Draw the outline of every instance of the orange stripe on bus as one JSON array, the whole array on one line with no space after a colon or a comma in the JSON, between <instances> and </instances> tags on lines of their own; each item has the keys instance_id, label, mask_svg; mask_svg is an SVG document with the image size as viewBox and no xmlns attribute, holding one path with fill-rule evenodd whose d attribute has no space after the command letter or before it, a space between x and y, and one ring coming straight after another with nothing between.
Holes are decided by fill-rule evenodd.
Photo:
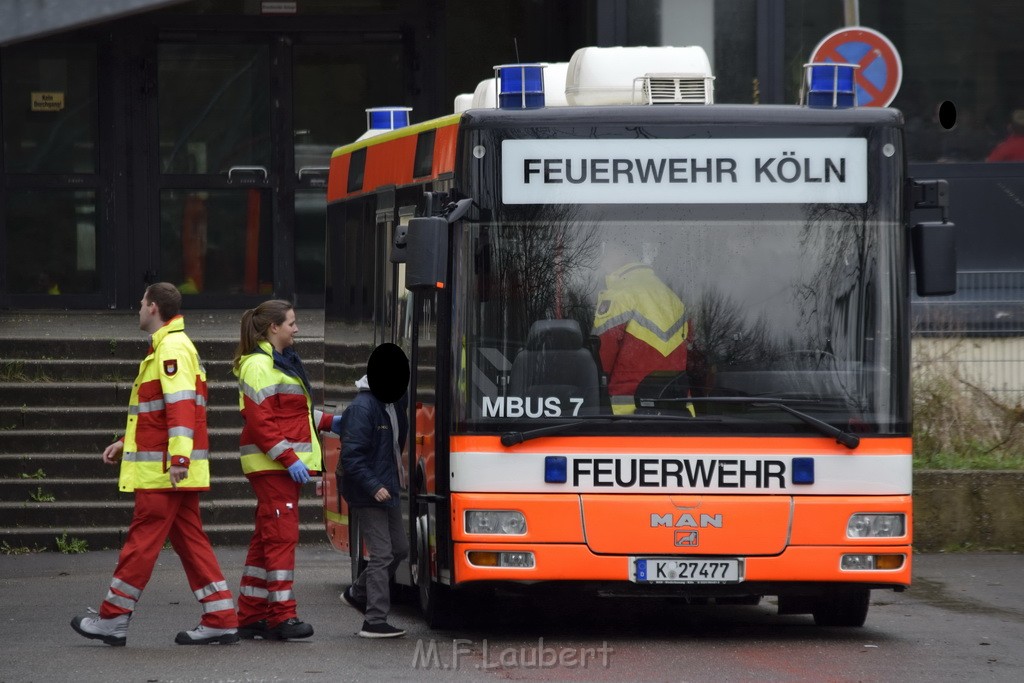
<instances>
[{"instance_id":1,"label":"orange stripe on bus","mask_svg":"<svg viewBox=\"0 0 1024 683\"><path fill-rule=\"evenodd\" d=\"M403 186L419 182L425 182L444 174L454 172L458 124L437 127L430 175L417 178L413 176L416 149L419 134L424 130L412 131L404 137L387 138L378 142L371 142L365 146L366 156L362 187L350 194L347 185L351 152L331 156L327 195L328 202L339 201L355 195L371 192L382 186Z\"/></svg>"},{"instance_id":2,"label":"orange stripe on bus","mask_svg":"<svg viewBox=\"0 0 1024 683\"><path fill-rule=\"evenodd\" d=\"M346 154L332 157L330 164L327 195L328 203L346 198L348 196L347 185L351 155Z\"/></svg>"},{"instance_id":3,"label":"orange stripe on bus","mask_svg":"<svg viewBox=\"0 0 1024 683\"><path fill-rule=\"evenodd\" d=\"M407 185L413 181L413 166L417 142L417 136L409 136L402 138L387 141L375 146L367 146L366 151L366 164L364 173L363 192L384 185Z\"/></svg>"},{"instance_id":4,"label":"orange stripe on bus","mask_svg":"<svg viewBox=\"0 0 1024 683\"><path fill-rule=\"evenodd\" d=\"M910 437L862 438L858 447L851 450L826 437L797 438L793 437L633 437L618 436L598 437L548 437L528 441L512 447L502 446L499 436L451 436L451 452L514 452L576 455L582 453L651 453L748 454L879 455L909 454L913 451Z\"/></svg>"},{"instance_id":5,"label":"orange stripe on bus","mask_svg":"<svg viewBox=\"0 0 1024 683\"><path fill-rule=\"evenodd\" d=\"M434 177L447 173L454 172L456 143L457 139L458 125L452 125L437 129L434 149L433 172Z\"/></svg>"}]
</instances>

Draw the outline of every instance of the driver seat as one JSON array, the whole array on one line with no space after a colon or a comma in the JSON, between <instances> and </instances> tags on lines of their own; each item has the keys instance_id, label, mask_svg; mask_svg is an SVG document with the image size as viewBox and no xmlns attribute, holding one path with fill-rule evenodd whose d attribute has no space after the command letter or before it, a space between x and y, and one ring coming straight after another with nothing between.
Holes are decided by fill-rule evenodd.
<instances>
[{"instance_id":1,"label":"driver seat","mask_svg":"<svg viewBox=\"0 0 1024 683\"><path fill-rule=\"evenodd\" d=\"M576 405L569 399L584 399L577 414L595 414L599 412L599 376L593 354L583 346L583 336L578 322L570 319L538 320L531 325L524 348L516 355L511 368L509 390L510 395L533 399L533 405L538 406L537 399L543 400L553 397L558 399L563 416L573 416Z\"/></svg>"}]
</instances>

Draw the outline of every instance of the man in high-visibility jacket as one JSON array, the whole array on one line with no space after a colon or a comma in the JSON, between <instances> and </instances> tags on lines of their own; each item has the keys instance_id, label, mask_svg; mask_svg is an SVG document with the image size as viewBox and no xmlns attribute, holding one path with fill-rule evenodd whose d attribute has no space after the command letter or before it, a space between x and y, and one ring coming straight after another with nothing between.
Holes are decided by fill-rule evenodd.
<instances>
[{"instance_id":1,"label":"man in high-visibility jacket","mask_svg":"<svg viewBox=\"0 0 1024 683\"><path fill-rule=\"evenodd\" d=\"M201 521L198 492L209 489L209 444L206 413L207 389L205 372L195 347L184 331L184 320L179 314L182 296L171 283L155 283L145 290L139 315L139 328L151 335L151 345L133 385L125 436L106 447L102 457L106 464L120 463L119 490L135 493L134 515L108 591L97 617L75 617L70 624L79 634L115 646L125 646L129 621L148 582L165 540L169 539L186 572L190 587L204 610L198 627L178 633L174 641L180 645L238 642L235 605Z\"/></svg>"},{"instance_id":2,"label":"man in high-visibility jacket","mask_svg":"<svg viewBox=\"0 0 1024 683\"><path fill-rule=\"evenodd\" d=\"M630 262L615 269L606 278L606 288L599 296L592 333L599 337L601 362L608 379L608 391L613 414L630 414L635 412L635 391L640 382L652 372L673 370L682 373L687 367L687 339L689 326L685 314L685 308L679 297L659 279L651 267L640 262Z\"/></svg>"}]
</instances>

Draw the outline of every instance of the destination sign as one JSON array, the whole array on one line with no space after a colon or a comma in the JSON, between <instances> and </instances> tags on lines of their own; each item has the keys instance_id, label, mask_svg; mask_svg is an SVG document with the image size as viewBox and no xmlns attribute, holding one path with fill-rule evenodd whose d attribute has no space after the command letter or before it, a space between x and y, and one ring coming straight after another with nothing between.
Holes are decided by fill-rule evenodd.
<instances>
[{"instance_id":1,"label":"destination sign","mask_svg":"<svg viewBox=\"0 0 1024 683\"><path fill-rule=\"evenodd\" d=\"M503 202L507 204L624 204L859 203L867 202L867 140L862 138L761 138L757 139L529 140L506 140L502 142L502 180Z\"/></svg>"}]
</instances>

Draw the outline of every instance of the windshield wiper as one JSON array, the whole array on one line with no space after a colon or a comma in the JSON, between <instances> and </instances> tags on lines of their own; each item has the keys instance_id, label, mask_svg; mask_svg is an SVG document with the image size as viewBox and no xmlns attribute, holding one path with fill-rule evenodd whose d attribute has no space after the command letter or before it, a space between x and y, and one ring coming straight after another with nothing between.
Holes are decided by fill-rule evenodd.
<instances>
[{"instance_id":1,"label":"windshield wiper","mask_svg":"<svg viewBox=\"0 0 1024 683\"><path fill-rule=\"evenodd\" d=\"M666 404L673 405L683 405L697 403L731 403L776 408L794 416L817 430L824 435L832 437L839 443L852 450L859 446L860 438L853 434L846 432L787 404L790 399L773 397L689 397L685 398L672 398L640 399L640 407L651 408ZM798 399L804 404L808 399Z\"/></svg>"},{"instance_id":2,"label":"windshield wiper","mask_svg":"<svg viewBox=\"0 0 1024 683\"><path fill-rule=\"evenodd\" d=\"M706 417L649 415L624 414L620 415L607 415L557 424L524 431L511 431L503 433L500 438L502 445L508 447L543 436L564 433L583 425L606 424L617 421L647 421L676 422L681 421L689 423L698 422L718 422L722 419L715 417Z\"/></svg>"}]
</instances>

